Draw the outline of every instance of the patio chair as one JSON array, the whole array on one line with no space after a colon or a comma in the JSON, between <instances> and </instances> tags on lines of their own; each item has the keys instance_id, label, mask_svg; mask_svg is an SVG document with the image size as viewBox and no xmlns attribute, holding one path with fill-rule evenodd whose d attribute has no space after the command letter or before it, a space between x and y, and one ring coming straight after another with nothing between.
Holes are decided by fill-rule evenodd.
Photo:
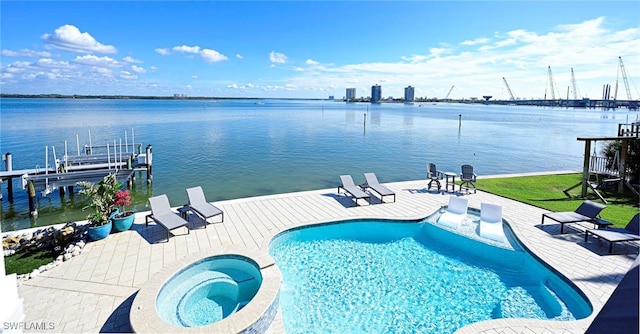
<instances>
[{"instance_id":1,"label":"patio chair","mask_svg":"<svg viewBox=\"0 0 640 334\"><path fill-rule=\"evenodd\" d=\"M563 228L565 224L582 222L586 222L595 223L596 218L599 214L606 206L593 202L589 200L585 200L575 211L546 213L542 214L542 220L541 224L544 224L545 217L558 222L561 224L560 234L564 233L563 232Z\"/></svg>"},{"instance_id":2,"label":"patio chair","mask_svg":"<svg viewBox=\"0 0 640 334\"><path fill-rule=\"evenodd\" d=\"M496 205L487 203L481 203L481 216L480 221L478 226L479 236L501 242L505 242L505 236L503 227L502 214L502 208L500 205Z\"/></svg>"},{"instance_id":3,"label":"patio chair","mask_svg":"<svg viewBox=\"0 0 640 334\"><path fill-rule=\"evenodd\" d=\"M189 201L188 205L190 209L202 218L205 222L205 229L206 227L207 219L213 217L220 215L222 223L224 220L224 214L222 210L206 201L205 196L203 190L201 186L186 189Z\"/></svg>"},{"instance_id":4,"label":"patio chair","mask_svg":"<svg viewBox=\"0 0 640 334\"><path fill-rule=\"evenodd\" d=\"M338 188L338 194L342 188L346 193L347 193L353 197L355 202L355 205L358 206L358 199L364 199L371 203L370 195L366 193L357 186L355 184L351 176L349 175L340 175L341 184Z\"/></svg>"},{"instance_id":5,"label":"patio chair","mask_svg":"<svg viewBox=\"0 0 640 334\"><path fill-rule=\"evenodd\" d=\"M377 193L380 197L380 201L384 204L384 196L393 196L393 202L395 202L395 198L396 194L392 191L383 185L379 183L375 173L363 173L366 181L366 186Z\"/></svg>"},{"instance_id":6,"label":"patio chair","mask_svg":"<svg viewBox=\"0 0 640 334\"><path fill-rule=\"evenodd\" d=\"M462 191L464 185L468 194L470 188L473 188L475 194L477 189L475 185L477 175L474 173L473 166L466 164L461 166L461 171L460 178L461 182L459 190Z\"/></svg>"},{"instance_id":7,"label":"patio chair","mask_svg":"<svg viewBox=\"0 0 640 334\"><path fill-rule=\"evenodd\" d=\"M188 227L189 222L181 217L176 213L174 213L171 209L168 198L165 194L149 198L149 202L151 210L151 213L145 217L145 225L148 225L150 218L157 224L165 229L167 233L167 242L169 239L169 234L171 230L184 226L187 227L187 235L190 231Z\"/></svg>"},{"instance_id":8,"label":"patio chair","mask_svg":"<svg viewBox=\"0 0 640 334\"><path fill-rule=\"evenodd\" d=\"M434 181L437 186L437 187L438 193L441 189L441 185L440 181L443 180L443 176L442 172L438 171L435 164L431 163L427 163L427 178L429 181L427 190L430 190Z\"/></svg>"},{"instance_id":9,"label":"patio chair","mask_svg":"<svg viewBox=\"0 0 640 334\"><path fill-rule=\"evenodd\" d=\"M585 244L588 240L589 233L590 234L605 240L609 242L609 253L611 253L613 248L614 243L618 242L622 242L640 240L640 213L636 214L624 228L616 228L594 229L589 229L585 231Z\"/></svg>"},{"instance_id":10,"label":"patio chair","mask_svg":"<svg viewBox=\"0 0 640 334\"><path fill-rule=\"evenodd\" d=\"M442 213L437 222L442 225L455 229L456 229L461 222L467 217L468 199L460 197L454 196L449 196L449 202L444 213Z\"/></svg>"}]
</instances>

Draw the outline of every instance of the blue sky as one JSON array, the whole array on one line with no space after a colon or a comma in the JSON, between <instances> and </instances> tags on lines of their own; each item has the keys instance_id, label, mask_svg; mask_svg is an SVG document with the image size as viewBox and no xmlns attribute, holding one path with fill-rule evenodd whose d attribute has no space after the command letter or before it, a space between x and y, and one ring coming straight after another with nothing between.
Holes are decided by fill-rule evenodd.
<instances>
[{"instance_id":1,"label":"blue sky","mask_svg":"<svg viewBox=\"0 0 640 334\"><path fill-rule=\"evenodd\" d=\"M184 94L191 96L310 98L344 97L346 87L355 87L357 96L370 96L372 84L381 84L383 96L402 97L404 86L416 87L416 96L444 97L453 85L450 98L467 98L485 95L509 99L503 76L517 98L550 98L552 94L548 81L548 66L552 69L556 97L566 98L568 86L572 98L571 67L575 71L577 96L600 99L603 84L619 85L618 99L626 99L626 91L619 69L619 56L623 59L633 99L640 99L640 2L636 1L472 1L413 1L409 2L381 1L210 2L198 1L60 2L0 1L0 90L4 93L45 94L165 95Z\"/></svg>"}]
</instances>

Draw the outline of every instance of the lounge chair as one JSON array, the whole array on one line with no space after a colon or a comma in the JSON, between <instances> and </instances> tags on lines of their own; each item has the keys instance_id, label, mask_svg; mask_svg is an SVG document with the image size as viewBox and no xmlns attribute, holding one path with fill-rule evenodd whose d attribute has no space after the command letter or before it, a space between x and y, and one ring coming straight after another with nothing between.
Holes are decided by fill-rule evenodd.
<instances>
[{"instance_id":1,"label":"lounge chair","mask_svg":"<svg viewBox=\"0 0 640 334\"><path fill-rule=\"evenodd\" d=\"M358 206L358 199L365 199L371 204L370 195L366 193L357 186L355 184L351 176L349 175L340 175L341 184L338 188L338 192L339 194L341 189L342 189L353 197L355 201L355 205Z\"/></svg>"},{"instance_id":2,"label":"lounge chair","mask_svg":"<svg viewBox=\"0 0 640 334\"><path fill-rule=\"evenodd\" d=\"M364 173L365 178L366 182L366 186L380 195L380 201L384 203L384 196L393 196L393 202L395 202L396 193L392 191L383 185L379 183L375 173Z\"/></svg>"},{"instance_id":3,"label":"lounge chair","mask_svg":"<svg viewBox=\"0 0 640 334\"><path fill-rule=\"evenodd\" d=\"M441 185L440 181L443 180L443 176L442 172L438 171L435 164L431 163L427 163L427 178L429 181L427 190L429 190L434 182L437 186L437 187L438 193L441 189Z\"/></svg>"},{"instance_id":4,"label":"lounge chair","mask_svg":"<svg viewBox=\"0 0 640 334\"><path fill-rule=\"evenodd\" d=\"M464 185L468 194L470 188L473 188L475 194L477 189L475 185L477 175L474 173L473 166L466 164L461 166L461 171L460 178L461 182L459 190L462 191Z\"/></svg>"},{"instance_id":5,"label":"lounge chair","mask_svg":"<svg viewBox=\"0 0 640 334\"><path fill-rule=\"evenodd\" d=\"M220 215L221 215L221 222L224 221L224 214L222 210L206 201L203 189L199 186L195 187L186 189L189 201L188 205L190 209L201 217L205 222L205 227L208 218L214 217Z\"/></svg>"},{"instance_id":6,"label":"lounge chair","mask_svg":"<svg viewBox=\"0 0 640 334\"><path fill-rule=\"evenodd\" d=\"M454 196L450 196L448 205L445 212L441 214L438 220L438 223L451 228L456 229L461 222L465 219L467 215L468 203L468 199L460 197Z\"/></svg>"},{"instance_id":7,"label":"lounge chair","mask_svg":"<svg viewBox=\"0 0 640 334\"><path fill-rule=\"evenodd\" d=\"M587 242L589 234L600 238L605 240L609 242L609 253L612 253L613 244L617 242L622 242L629 241L640 240L640 213L636 214L624 228L589 229L585 231L585 242Z\"/></svg>"},{"instance_id":8,"label":"lounge chair","mask_svg":"<svg viewBox=\"0 0 640 334\"><path fill-rule=\"evenodd\" d=\"M546 213L542 214L542 220L541 224L544 224L545 217L556 221L561 224L561 228L560 233L563 234L563 228L565 224L581 222L589 222L595 224L595 220L599 214L606 206L593 202L589 200L585 200L575 211L569 212L560 212Z\"/></svg>"},{"instance_id":9,"label":"lounge chair","mask_svg":"<svg viewBox=\"0 0 640 334\"><path fill-rule=\"evenodd\" d=\"M501 242L505 242L505 236L503 227L502 214L502 207L498 205L491 204L485 203L481 203L481 216L478 228L480 236L486 238Z\"/></svg>"},{"instance_id":10,"label":"lounge chair","mask_svg":"<svg viewBox=\"0 0 640 334\"><path fill-rule=\"evenodd\" d=\"M145 225L148 225L150 218L157 224L164 228L167 233L167 242L169 239L169 234L171 230L181 227L186 226L188 234L190 231L188 227L189 222L172 211L169 202L168 198L165 194L149 198L149 202L151 210L150 214L145 217Z\"/></svg>"}]
</instances>

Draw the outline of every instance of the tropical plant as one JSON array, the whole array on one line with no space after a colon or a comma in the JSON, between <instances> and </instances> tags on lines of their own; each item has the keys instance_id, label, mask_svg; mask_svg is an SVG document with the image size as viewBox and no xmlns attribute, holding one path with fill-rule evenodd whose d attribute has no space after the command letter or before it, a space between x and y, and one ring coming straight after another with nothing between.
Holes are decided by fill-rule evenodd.
<instances>
[{"instance_id":1,"label":"tropical plant","mask_svg":"<svg viewBox=\"0 0 640 334\"><path fill-rule=\"evenodd\" d=\"M91 200L89 204L82 209L93 208L94 212L89 214L87 218L91 226L100 226L108 223L110 214L116 209L116 194L119 190L122 184L116 181L116 173L112 173L105 176L98 184L88 181L82 181L75 183L82 188L78 193L88 196Z\"/></svg>"}]
</instances>

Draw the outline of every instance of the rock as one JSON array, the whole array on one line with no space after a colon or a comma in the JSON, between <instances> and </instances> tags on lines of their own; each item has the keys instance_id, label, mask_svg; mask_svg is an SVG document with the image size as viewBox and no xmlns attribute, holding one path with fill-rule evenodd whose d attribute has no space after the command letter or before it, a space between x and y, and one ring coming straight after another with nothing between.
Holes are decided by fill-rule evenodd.
<instances>
[{"instance_id":1,"label":"rock","mask_svg":"<svg viewBox=\"0 0 640 334\"><path fill-rule=\"evenodd\" d=\"M63 260L63 255L59 255L56 259L55 261L59 261L62 262Z\"/></svg>"},{"instance_id":2,"label":"rock","mask_svg":"<svg viewBox=\"0 0 640 334\"><path fill-rule=\"evenodd\" d=\"M3 242L3 249L16 249L20 245L22 238L15 236L11 236L3 239L2 244Z\"/></svg>"},{"instance_id":3,"label":"rock","mask_svg":"<svg viewBox=\"0 0 640 334\"><path fill-rule=\"evenodd\" d=\"M29 277L30 279L35 277L39 276L41 272L37 269L34 269L29 275Z\"/></svg>"},{"instance_id":4,"label":"rock","mask_svg":"<svg viewBox=\"0 0 640 334\"><path fill-rule=\"evenodd\" d=\"M63 261L67 261L72 258L72 254L70 253L65 253L63 256Z\"/></svg>"},{"instance_id":5,"label":"rock","mask_svg":"<svg viewBox=\"0 0 640 334\"><path fill-rule=\"evenodd\" d=\"M73 237L74 237L75 229L74 227L67 224L62 228L61 229L54 232L54 244L57 245L65 245L72 241Z\"/></svg>"},{"instance_id":6,"label":"rock","mask_svg":"<svg viewBox=\"0 0 640 334\"><path fill-rule=\"evenodd\" d=\"M79 249L75 249L75 247L72 253L72 256L78 256L80 254L80 250Z\"/></svg>"}]
</instances>

